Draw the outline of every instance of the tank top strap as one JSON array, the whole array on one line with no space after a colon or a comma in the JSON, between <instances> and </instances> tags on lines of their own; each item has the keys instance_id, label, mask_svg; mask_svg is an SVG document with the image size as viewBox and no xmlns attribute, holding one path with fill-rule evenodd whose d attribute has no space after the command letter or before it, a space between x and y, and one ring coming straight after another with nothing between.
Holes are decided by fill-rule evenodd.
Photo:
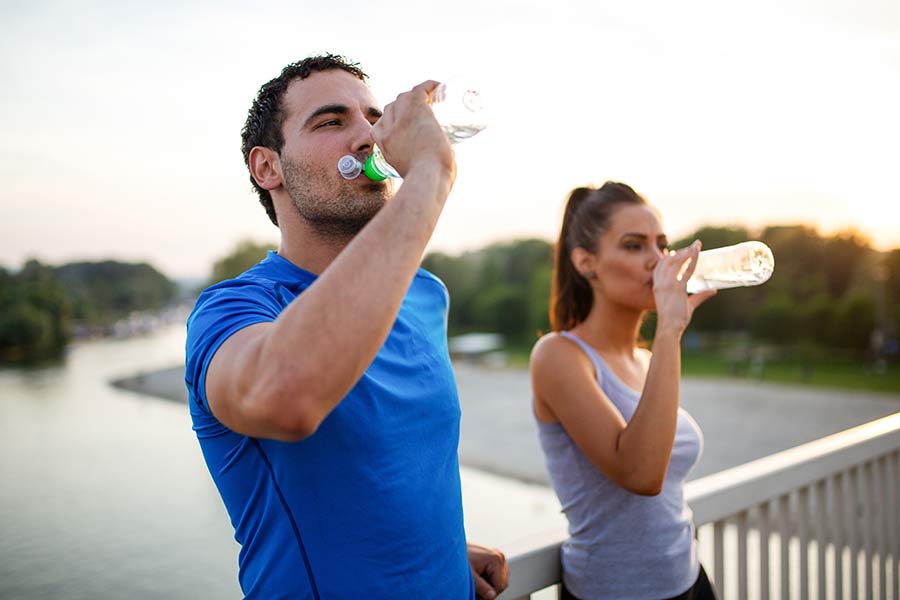
<instances>
[{"instance_id":1,"label":"tank top strap","mask_svg":"<svg viewBox=\"0 0 900 600\"><path fill-rule=\"evenodd\" d=\"M595 369L598 383L604 379L606 375L607 367L594 348L582 340L571 331L560 331L561 335L575 342L585 353L591 361Z\"/></svg>"}]
</instances>

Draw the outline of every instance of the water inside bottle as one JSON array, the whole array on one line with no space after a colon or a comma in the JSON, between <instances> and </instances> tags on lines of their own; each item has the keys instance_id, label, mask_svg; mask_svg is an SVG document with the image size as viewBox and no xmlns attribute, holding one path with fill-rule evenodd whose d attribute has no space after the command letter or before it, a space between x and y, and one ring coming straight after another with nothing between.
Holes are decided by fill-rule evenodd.
<instances>
[{"instance_id":1,"label":"water inside bottle","mask_svg":"<svg viewBox=\"0 0 900 600\"><path fill-rule=\"evenodd\" d=\"M450 80L440 84L433 94L432 110L452 145L474 136L485 128L487 124L484 97L471 82L464 82L451 78Z\"/></svg>"},{"instance_id":2,"label":"water inside bottle","mask_svg":"<svg viewBox=\"0 0 900 600\"><path fill-rule=\"evenodd\" d=\"M485 125L481 124L467 124L463 125L455 124L447 124L441 126L451 144L455 144L471 137L477 134L485 128Z\"/></svg>"},{"instance_id":3,"label":"water inside bottle","mask_svg":"<svg viewBox=\"0 0 900 600\"><path fill-rule=\"evenodd\" d=\"M739 245L700 252L697 267L687 284L688 294L710 289L725 289L744 286L755 286L763 283L770 278L774 270L774 258L770 249L761 242L747 242Z\"/></svg>"},{"instance_id":4,"label":"water inside bottle","mask_svg":"<svg viewBox=\"0 0 900 600\"><path fill-rule=\"evenodd\" d=\"M760 281L752 274L735 272L733 273L718 273L713 276L692 276L687 285L687 292L691 294L710 289L725 289L737 287L757 285Z\"/></svg>"}]
</instances>

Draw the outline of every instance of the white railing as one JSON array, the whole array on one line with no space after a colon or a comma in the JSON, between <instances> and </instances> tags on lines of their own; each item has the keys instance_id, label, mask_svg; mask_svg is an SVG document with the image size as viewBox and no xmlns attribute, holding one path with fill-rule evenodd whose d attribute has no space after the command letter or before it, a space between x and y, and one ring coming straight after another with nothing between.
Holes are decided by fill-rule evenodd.
<instances>
[{"instance_id":1,"label":"white railing","mask_svg":"<svg viewBox=\"0 0 900 600\"><path fill-rule=\"evenodd\" d=\"M898 599L900 562L900 413L889 416L686 484L686 496L698 528L700 555L722 599L768 598L837 600L847 598ZM558 532L532 538L505 549L509 562L509 588L499 597L505 600L530 598L532 594L560 583L559 547L564 539ZM555 597L544 592L540 598Z\"/></svg>"}]
</instances>

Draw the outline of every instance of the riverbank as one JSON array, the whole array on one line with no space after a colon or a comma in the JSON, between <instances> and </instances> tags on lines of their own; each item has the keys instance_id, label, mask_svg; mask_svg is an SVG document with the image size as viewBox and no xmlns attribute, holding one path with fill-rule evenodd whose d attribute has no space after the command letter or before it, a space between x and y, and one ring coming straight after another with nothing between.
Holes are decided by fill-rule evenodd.
<instances>
[{"instance_id":1,"label":"riverbank","mask_svg":"<svg viewBox=\"0 0 900 600\"><path fill-rule=\"evenodd\" d=\"M690 475L693 479L753 460L900 411L900 394L837 390L720 378L684 378L681 390L681 404L701 426L705 439L703 457ZM530 382L527 370L511 368L486 368L458 361L454 364L462 410L461 436L459 451L461 464L525 482L549 485L530 403ZM113 381L115 387L187 404L182 365L143 373Z\"/></svg>"}]
</instances>

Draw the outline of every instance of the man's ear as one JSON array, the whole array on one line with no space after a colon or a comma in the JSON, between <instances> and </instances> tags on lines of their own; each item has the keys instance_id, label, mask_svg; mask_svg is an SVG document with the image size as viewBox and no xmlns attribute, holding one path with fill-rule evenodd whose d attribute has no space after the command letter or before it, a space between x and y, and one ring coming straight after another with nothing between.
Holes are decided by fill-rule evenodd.
<instances>
[{"instance_id":1,"label":"man's ear","mask_svg":"<svg viewBox=\"0 0 900 600\"><path fill-rule=\"evenodd\" d=\"M270 191L278 187L283 183L280 166L280 160L278 154L268 148L260 146L256 146L251 149L248 159L248 163L251 174L258 185L265 190Z\"/></svg>"}]
</instances>

